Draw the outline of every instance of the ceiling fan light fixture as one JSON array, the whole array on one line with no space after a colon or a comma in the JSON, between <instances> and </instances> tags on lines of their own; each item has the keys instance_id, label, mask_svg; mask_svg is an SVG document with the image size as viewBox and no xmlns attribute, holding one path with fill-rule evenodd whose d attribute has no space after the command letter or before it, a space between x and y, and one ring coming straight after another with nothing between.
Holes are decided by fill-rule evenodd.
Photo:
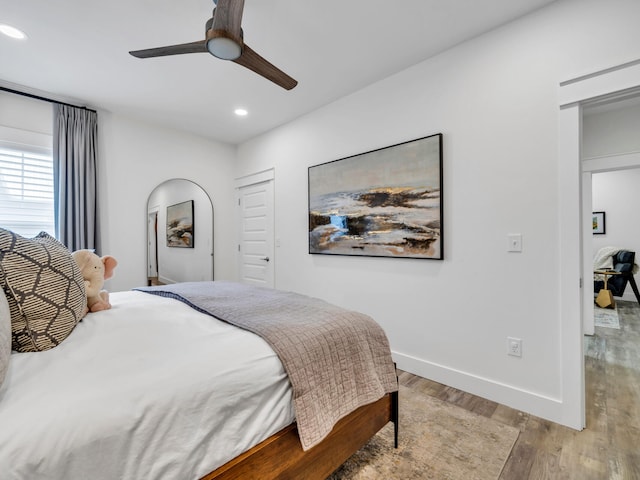
<instances>
[{"instance_id":1,"label":"ceiling fan light fixture","mask_svg":"<svg viewBox=\"0 0 640 480\"><path fill-rule=\"evenodd\" d=\"M240 45L232 39L222 36L211 38L206 42L207 49L213 56L225 60L234 60L240 57L242 50Z\"/></svg>"}]
</instances>

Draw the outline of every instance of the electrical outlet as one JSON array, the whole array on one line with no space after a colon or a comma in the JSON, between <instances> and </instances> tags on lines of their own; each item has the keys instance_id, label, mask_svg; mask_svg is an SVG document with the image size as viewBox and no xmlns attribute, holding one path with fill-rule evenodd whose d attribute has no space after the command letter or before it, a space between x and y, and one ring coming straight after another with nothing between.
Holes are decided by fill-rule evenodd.
<instances>
[{"instance_id":1,"label":"electrical outlet","mask_svg":"<svg viewBox=\"0 0 640 480\"><path fill-rule=\"evenodd\" d=\"M507 354L512 356L521 357L522 355L522 340L518 338L511 337L507 337Z\"/></svg>"}]
</instances>

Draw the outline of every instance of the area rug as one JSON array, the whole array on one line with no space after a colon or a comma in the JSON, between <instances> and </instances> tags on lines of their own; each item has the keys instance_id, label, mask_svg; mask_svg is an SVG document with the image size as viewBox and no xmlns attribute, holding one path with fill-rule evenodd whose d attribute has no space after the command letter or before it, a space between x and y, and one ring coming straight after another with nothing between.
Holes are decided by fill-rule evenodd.
<instances>
[{"instance_id":1,"label":"area rug","mask_svg":"<svg viewBox=\"0 0 640 480\"><path fill-rule=\"evenodd\" d=\"M444 402L408 387L400 386L400 438L398 450L393 448L393 425L386 426L327 480L391 480L395 479L410 480L414 479L455 480L497 480L519 434L518 429L470 412L454 405Z\"/></svg>"},{"instance_id":2,"label":"area rug","mask_svg":"<svg viewBox=\"0 0 640 480\"><path fill-rule=\"evenodd\" d=\"M596 305L594 307L594 320L595 326L602 327L612 328L616 329L620 329L619 318L617 308L611 309L601 308Z\"/></svg>"}]
</instances>

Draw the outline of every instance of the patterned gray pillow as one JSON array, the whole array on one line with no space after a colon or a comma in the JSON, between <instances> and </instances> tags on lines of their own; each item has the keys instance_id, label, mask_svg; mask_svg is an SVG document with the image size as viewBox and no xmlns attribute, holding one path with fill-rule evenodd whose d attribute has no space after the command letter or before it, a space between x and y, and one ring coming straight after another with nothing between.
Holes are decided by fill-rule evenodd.
<instances>
[{"instance_id":1,"label":"patterned gray pillow","mask_svg":"<svg viewBox=\"0 0 640 480\"><path fill-rule=\"evenodd\" d=\"M0 386L1 386L8 370L11 352L11 320L9 306L5 295L2 289L0 287Z\"/></svg>"},{"instance_id":2,"label":"patterned gray pillow","mask_svg":"<svg viewBox=\"0 0 640 480\"><path fill-rule=\"evenodd\" d=\"M6 293L11 313L12 339L12 349L22 352L46 350L55 347L65 339L85 314L86 298L83 278L78 266L65 246L43 231L32 239L28 239L0 227L0 284Z\"/></svg>"}]
</instances>

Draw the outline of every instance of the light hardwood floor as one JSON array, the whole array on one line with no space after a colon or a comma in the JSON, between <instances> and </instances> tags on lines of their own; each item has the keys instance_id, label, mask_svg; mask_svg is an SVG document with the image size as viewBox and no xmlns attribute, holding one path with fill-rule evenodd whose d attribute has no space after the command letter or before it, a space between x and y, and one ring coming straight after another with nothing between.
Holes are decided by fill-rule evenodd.
<instances>
[{"instance_id":1,"label":"light hardwood floor","mask_svg":"<svg viewBox=\"0 0 640 480\"><path fill-rule=\"evenodd\" d=\"M419 388L425 393L476 413L519 428L521 432L499 480L640 480L640 307L637 302L618 301L620 329L597 327L594 337L585 337L586 395L587 427L579 432L476 396L403 372L399 376L401 383Z\"/></svg>"}]
</instances>

